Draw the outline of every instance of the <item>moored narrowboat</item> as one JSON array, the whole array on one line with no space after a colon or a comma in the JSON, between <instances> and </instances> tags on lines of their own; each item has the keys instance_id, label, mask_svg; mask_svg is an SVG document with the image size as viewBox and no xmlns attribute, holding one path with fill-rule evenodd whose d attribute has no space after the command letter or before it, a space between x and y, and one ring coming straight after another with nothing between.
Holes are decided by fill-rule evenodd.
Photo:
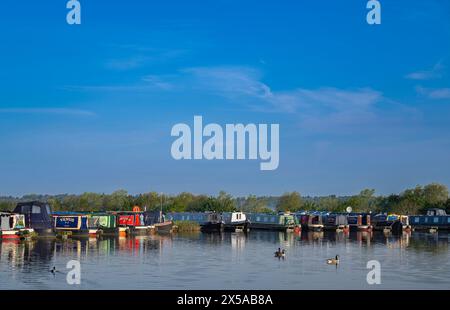
<instances>
[{"instance_id":1,"label":"moored narrowboat","mask_svg":"<svg viewBox=\"0 0 450 310\"><path fill-rule=\"evenodd\" d=\"M392 230L392 225L396 219L396 216L389 216L385 214L380 214L376 215L371 218L371 222L373 227L373 230L378 231L388 232Z\"/></svg>"},{"instance_id":2,"label":"moored narrowboat","mask_svg":"<svg viewBox=\"0 0 450 310\"><path fill-rule=\"evenodd\" d=\"M2 240L16 240L27 239L34 232L33 229L27 228L25 226L25 218L23 214L19 214L7 212L0 212L0 235Z\"/></svg>"},{"instance_id":3,"label":"moored narrowboat","mask_svg":"<svg viewBox=\"0 0 450 310\"><path fill-rule=\"evenodd\" d=\"M116 215L112 214L100 213L89 214L88 221L88 226L91 235L115 235L119 234L119 231L117 223Z\"/></svg>"},{"instance_id":4,"label":"moored narrowboat","mask_svg":"<svg viewBox=\"0 0 450 310\"><path fill-rule=\"evenodd\" d=\"M246 215L242 212L226 212L222 213L222 215L223 220L224 224L224 228L226 231L239 232L248 232L249 228L249 223L248 223Z\"/></svg>"},{"instance_id":5,"label":"moored narrowboat","mask_svg":"<svg viewBox=\"0 0 450 310\"><path fill-rule=\"evenodd\" d=\"M32 201L28 202L22 202L17 204L13 212L13 213L20 214L24 215L25 219L25 227L28 229L33 229L34 233L35 231L39 237L55 236L52 218L52 212L49 204L47 203L36 201Z\"/></svg>"},{"instance_id":6,"label":"moored narrowboat","mask_svg":"<svg viewBox=\"0 0 450 310\"><path fill-rule=\"evenodd\" d=\"M348 232L349 231L349 227L348 223L347 216L342 214L330 214L322 216L323 230L328 231L344 232Z\"/></svg>"},{"instance_id":7,"label":"moored narrowboat","mask_svg":"<svg viewBox=\"0 0 450 310\"><path fill-rule=\"evenodd\" d=\"M145 218L143 212L117 212L117 220L118 226L125 230L127 234L141 236L150 234L150 227L145 224Z\"/></svg>"},{"instance_id":8,"label":"moored narrowboat","mask_svg":"<svg viewBox=\"0 0 450 310\"><path fill-rule=\"evenodd\" d=\"M247 216L249 223L250 229L254 229L282 231L289 231L300 230L301 226L296 216L290 213L269 214L257 213L248 213Z\"/></svg>"},{"instance_id":9,"label":"moored narrowboat","mask_svg":"<svg viewBox=\"0 0 450 310\"><path fill-rule=\"evenodd\" d=\"M450 215L446 214L445 210L433 208L428 210L426 215L421 215L409 216L409 222L413 230L437 232L439 230L450 230Z\"/></svg>"},{"instance_id":10,"label":"moored narrowboat","mask_svg":"<svg viewBox=\"0 0 450 310\"><path fill-rule=\"evenodd\" d=\"M214 212L206 212L205 215L205 219L201 224L200 222L201 230L201 231L206 232L221 232L223 231L225 226L222 218L221 214Z\"/></svg>"},{"instance_id":11,"label":"moored narrowboat","mask_svg":"<svg viewBox=\"0 0 450 310\"><path fill-rule=\"evenodd\" d=\"M59 235L66 235L68 234L74 236L88 236L93 233L93 229L90 229L88 223L88 215L72 214L54 214L53 216L55 232Z\"/></svg>"},{"instance_id":12,"label":"moored narrowboat","mask_svg":"<svg viewBox=\"0 0 450 310\"><path fill-rule=\"evenodd\" d=\"M373 228L371 222L371 218L370 214L364 213L353 213L347 215L347 220L350 230L351 231L368 232L372 231Z\"/></svg>"},{"instance_id":13,"label":"moored narrowboat","mask_svg":"<svg viewBox=\"0 0 450 310\"><path fill-rule=\"evenodd\" d=\"M304 230L309 231L315 232L319 232L323 231L324 226L322 220L322 215L318 214L302 214L304 215L300 215L300 220L301 226Z\"/></svg>"},{"instance_id":14,"label":"moored narrowboat","mask_svg":"<svg viewBox=\"0 0 450 310\"><path fill-rule=\"evenodd\" d=\"M144 213L144 220L145 224L149 227L150 231L163 234L172 233L173 223L170 219L169 221L166 216L160 211L147 211L145 212Z\"/></svg>"}]
</instances>

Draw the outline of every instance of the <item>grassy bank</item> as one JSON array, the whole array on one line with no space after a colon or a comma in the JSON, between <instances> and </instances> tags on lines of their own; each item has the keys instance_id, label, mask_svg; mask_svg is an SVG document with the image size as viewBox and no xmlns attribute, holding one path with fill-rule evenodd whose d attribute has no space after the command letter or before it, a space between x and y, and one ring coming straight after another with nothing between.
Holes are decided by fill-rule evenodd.
<instances>
[{"instance_id":1,"label":"grassy bank","mask_svg":"<svg viewBox=\"0 0 450 310\"><path fill-rule=\"evenodd\" d=\"M175 221L174 224L177 228L177 231L180 232L193 232L200 231L200 226L197 222L189 221Z\"/></svg>"}]
</instances>

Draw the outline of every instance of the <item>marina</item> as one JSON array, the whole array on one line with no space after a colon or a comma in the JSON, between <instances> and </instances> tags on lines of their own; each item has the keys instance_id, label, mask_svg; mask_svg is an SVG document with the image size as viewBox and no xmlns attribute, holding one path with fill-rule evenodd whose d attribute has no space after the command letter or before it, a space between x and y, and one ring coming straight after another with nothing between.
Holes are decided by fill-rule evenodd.
<instances>
[{"instance_id":1,"label":"marina","mask_svg":"<svg viewBox=\"0 0 450 310\"><path fill-rule=\"evenodd\" d=\"M263 230L293 232L297 233L301 231L316 232L330 231L348 233L352 231L364 232L379 231L385 233L400 234L417 230L421 231L436 232L440 230L446 231L450 229L450 216L442 209L430 209L426 215L412 215L352 213L308 212L280 212L276 214L260 213L228 212L173 212L165 214L161 211L141 211L140 207L135 206L132 211L92 212L53 212L48 204L41 202L33 201L18 204L13 212L0 212L1 228L0 233L1 239L28 239L32 237L73 236L84 236L97 237L103 235L144 236L156 233L171 233L175 222L192 222L198 224L203 232L220 232L226 231L247 233L251 230Z\"/></svg>"},{"instance_id":2,"label":"marina","mask_svg":"<svg viewBox=\"0 0 450 310\"><path fill-rule=\"evenodd\" d=\"M28 242L10 241L0 242L0 289L213 289L336 289L387 289L400 287L406 289L444 289L449 287L450 283L447 273L441 271L450 269L449 233L441 231L433 234L419 232L405 233L400 236L386 235L381 232L352 232L348 234L332 232L308 232L290 233L262 230L251 230L248 234L238 233L197 233L122 237L116 236L104 236L97 238L74 237L66 240L41 238ZM382 268L381 285L375 287L366 284L367 262L374 259L380 261ZM67 262L74 259L80 261L82 276L81 285L76 287L66 284ZM338 255L340 259L339 267L327 265L326 260ZM285 249L285 258L280 260L272 254L279 248ZM48 271L54 266L60 271L55 276Z\"/></svg>"},{"instance_id":3,"label":"marina","mask_svg":"<svg viewBox=\"0 0 450 310\"><path fill-rule=\"evenodd\" d=\"M49 275L47 270L63 270L68 260L78 260L83 267L82 289L117 289L127 282L127 289L171 289L188 287L192 289L333 289L337 284L341 288L371 288L365 284L366 262L375 259L383 265L383 285L379 288L442 288L450 284L450 280L438 270L449 267L450 258L449 243L449 217L444 210L433 209L425 215L411 216L388 214L309 212L280 212L275 214L236 212L173 212L165 214L161 211L143 211L136 205L132 211L87 212L52 211L48 203L32 201L18 204L14 212L1 212L0 271L7 281L0 281L0 288L34 288L55 289L68 288L63 275ZM177 226L183 223L195 223L201 229L191 232L178 231ZM419 275L427 274L422 282L409 281ZM422 256L427 255L427 264L423 264ZM336 266L332 270L327 265Z\"/></svg>"}]
</instances>

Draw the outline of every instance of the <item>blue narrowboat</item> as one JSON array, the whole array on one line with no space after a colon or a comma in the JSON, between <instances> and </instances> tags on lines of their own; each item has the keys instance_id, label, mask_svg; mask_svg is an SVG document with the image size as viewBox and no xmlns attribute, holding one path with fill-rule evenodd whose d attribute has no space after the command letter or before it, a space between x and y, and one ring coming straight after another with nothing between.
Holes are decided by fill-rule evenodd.
<instances>
[{"instance_id":1,"label":"blue narrowboat","mask_svg":"<svg viewBox=\"0 0 450 310\"><path fill-rule=\"evenodd\" d=\"M343 214L328 214L322 216L323 230L329 231L344 232L348 232L349 230L349 226L347 216Z\"/></svg>"},{"instance_id":2,"label":"blue narrowboat","mask_svg":"<svg viewBox=\"0 0 450 310\"><path fill-rule=\"evenodd\" d=\"M371 221L371 215L366 213L351 213L347 215L347 220L350 230L353 231L367 232L372 231L373 227Z\"/></svg>"},{"instance_id":3,"label":"blue narrowboat","mask_svg":"<svg viewBox=\"0 0 450 310\"><path fill-rule=\"evenodd\" d=\"M429 230L433 231L440 230L450 230L450 215L447 215L445 211L441 209L429 209L426 215L421 215L409 216L409 223L414 230Z\"/></svg>"},{"instance_id":4,"label":"blue narrowboat","mask_svg":"<svg viewBox=\"0 0 450 310\"><path fill-rule=\"evenodd\" d=\"M67 232L72 235L85 236L83 235L89 236L87 235L94 233L89 229L88 220L88 215L78 215L80 214L72 215L57 215L53 215L54 223L54 228L57 233L63 233Z\"/></svg>"},{"instance_id":5,"label":"blue narrowboat","mask_svg":"<svg viewBox=\"0 0 450 310\"><path fill-rule=\"evenodd\" d=\"M48 203L41 202L37 201L32 201L28 202L22 202L17 204L13 212L14 213L24 215L25 221L25 227L32 229L40 236L54 236L54 229L52 219L52 212L50 207Z\"/></svg>"},{"instance_id":6,"label":"blue narrowboat","mask_svg":"<svg viewBox=\"0 0 450 310\"><path fill-rule=\"evenodd\" d=\"M389 216L385 214L377 214L371 219L373 230L378 231L382 231L386 232L387 231L391 231L393 223L397 220L397 218L393 216Z\"/></svg>"},{"instance_id":7,"label":"blue narrowboat","mask_svg":"<svg viewBox=\"0 0 450 310\"><path fill-rule=\"evenodd\" d=\"M194 213L188 212L183 212L179 213L169 213L169 215L173 221L190 221L197 222L200 226L202 231L207 232L220 232L224 230L225 226L223 219L221 214L213 212L203 212L205 213L197 212L199 213L193 212Z\"/></svg>"}]
</instances>

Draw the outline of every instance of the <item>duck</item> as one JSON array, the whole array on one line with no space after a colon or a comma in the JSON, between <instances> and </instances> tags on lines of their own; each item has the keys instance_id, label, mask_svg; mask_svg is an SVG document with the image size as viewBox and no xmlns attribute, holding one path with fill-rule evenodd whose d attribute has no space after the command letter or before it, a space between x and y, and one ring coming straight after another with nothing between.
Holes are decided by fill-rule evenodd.
<instances>
[{"instance_id":1,"label":"duck","mask_svg":"<svg viewBox=\"0 0 450 310\"><path fill-rule=\"evenodd\" d=\"M332 265L338 265L339 263L339 255L335 255L337 256L334 258L327 259L327 264Z\"/></svg>"},{"instance_id":2,"label":"duck","mask_svg":"<svg viewBox=\"0 0 450 310\"><path fill-rule=\"evenodd\" d=\"M53 266L53 268L49 271L53 274L55 274L57 271L55 266Z\"/></svg>"},{"instance_id":3,"label":"duck","mask_svg":"<svg viewBox=\"0 0 450 310\"><path fill-rule=\"evenodd\" d=\"M281 248L277 248L279 249L274 253L275 255L275 257L282 258L286 257L285 256L285 252L284 248L282 251Z\"/></svg>"}]
</instances>

